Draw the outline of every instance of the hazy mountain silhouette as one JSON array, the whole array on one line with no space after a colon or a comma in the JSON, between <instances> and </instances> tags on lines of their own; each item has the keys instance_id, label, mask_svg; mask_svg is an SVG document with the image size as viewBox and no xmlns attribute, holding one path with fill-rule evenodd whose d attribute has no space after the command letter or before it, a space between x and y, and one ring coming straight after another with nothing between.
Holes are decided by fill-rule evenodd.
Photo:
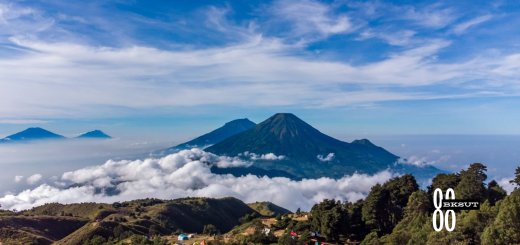
<instances>
[{"instance_id":1,"label":"hazy mountain silhouette","mask_svg":"<svg viewBox=\"0 0 520 245\"><path fill-rule=\"evenodd\" d=\"M356 140L351 143L343 142L322 133L291 113L278 113L252 128L243 132L230 137L206 149L206 151L220 155L239 156L246 158L245 152L254 153L259 155L273 153L278 156L285 156L284 160L256 160L253 166L262 169L283 171L300 178L310 178L325 177L340 178L347 174L358 172L371 174L392 167L399 158L386 150L373 144L368 139ZM407 166L406 171L411 170Z\"/></svg>"},{"instance_id":2,"label":"hazy mountain silhouette","mask_svg":"<svg viewBox=\"0 0 520 245\"><path fill-rule=\"evenodd\" d=\"M255 126L256 124L248 119L247 118L243 119L239 119L233 120L227 123L221 127L187 142L178 145L167 149L168 151L175 152L181 150L195 148L204 148L222 141L223 140L238 133L240 133Z\"/></svg>"},{"instance_id":3,"label":"hazy mountain silhouette","mask_svg":"<svg viewBox=\"0 0 520 245\"><path fill-rule=\"evenodd\" d=\"M101 138L108 139L112 138L112 137L106 134L100 130L94 130L80 135L75 138Z\"/></svg>"},{"instance_id":4,"label":"hazy mountain silhouette","mask_svg":"<svg viewBox=\"0 0 520 245\"><path fill-rule=\"evenodd\" d=\"M3 141L20 141L31 140L50 139L65 139L66 137L56 134L44 129L37 127L33 127L25 130L12 135L8 136L3 139Z\"/></svg>"}]
</instances>

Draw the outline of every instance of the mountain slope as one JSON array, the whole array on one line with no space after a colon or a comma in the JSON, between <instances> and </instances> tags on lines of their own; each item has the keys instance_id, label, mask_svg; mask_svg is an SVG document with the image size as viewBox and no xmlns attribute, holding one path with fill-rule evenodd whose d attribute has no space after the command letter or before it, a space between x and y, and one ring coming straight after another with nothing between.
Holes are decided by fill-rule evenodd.
<instances>
[{"instance_id":1,"label":"mountain slope","mask_svg":"<svg viewBox=\"0 0 520 245\"><path fill-rule=\"evenodd\" d=\"M355 172L372 173L385 169L399 158L380 147L373 145L366 139L363 144L356 143L351 144L336 139L322 133L294 115L289 113L278 113L250 129L229 138L206 149L210 152L221 155L236 156L247 151L258 154L264 154L273 153L278 156L283 154L286 158L282 160L266 160L256 161L254 166L266 169L276 169L285 171L298 177L314 178L323 176L327 177L340 178L347 174L351 174Z\"/></svg>"},{"instance_id":2,"label":"mountain slope","mask_svg":"<svg viewBox=\"0 0 520 245\"><path fill-rule=\"evenodd\" d=\"M244 119L238 119L231 121L227 123L223 126L208 133L196 138L192 140L167 149L171 151L175 151L194 148L195 147L199 148L203 148L217 143L225 139L238 133L240 133L253 127L256 125L255 123L246 118Z\"/></svg>"},{"instance_id":3,"label":"mountain slope","mask_svg":"<svg viewBox=\"0 0 520 245\"><path fill-rule=\"evenodd\" d=\"M280 215L288 214L292 213L292 212L284 208L274 204L270 202L254 202L256 203L251 203L247 205L264 216L273 217Z\"/></svg>"},{"instance_id":4,"label":"mountain slope","mask_svg":"<svg viewBox=\"0 0 520 245\"><path fill-rule=\"evenodd\" d=\"M5 244L51 244L62 239L80 228L89 221L83 218L69 217L39 216L34 216L36 217L17 215L19 216L6 216L0 217L0 245L3 241Z\"/></svg>"},{"instance_id":5,"label":"mountain slope","mask_svg":"<svg viewBox=\"0 0 520 245\"><path fill-rule=\"evenodd\" d=\"M123 230L140 236L148 235L152 225L160 235L169 235L179 229L189 233L202 233L205 225L212 224L223 233L230 231L234 227L240 224L239 219L247 214L260 214L240 200L232 197L218 198L183 198L171 200L149 199L150 198L111 204L90 203L72 204L65 205L56 203L47 204L19 213L8 213L0 216L0 243L12 241L24 241L16 244L82 244L87 240L97 235L106 238L115 237L114 230L119 224Z\"/></svg>"},{"instance_id":6,"label":"mountain slope","mask_svg":"<svg viewBox=\"0 0 520 245\"><path fill-rule=\"evenodd\" d=\"M44 129L37 127L33 127L35 128L29 128L25 130L15 134L8 136L3 139L5 141L18 141L29 140L50 139L65 139L66 137L56 134Z\"/></svg>"},{"instance_id":7,"label":"mountain slope","mask_svg":"<svg viewBox=\"0 0 520 245\"><path fill-rule=\"evenodd\" d=\"M108 139L112 138L112 137L106 134L100 130L94 130L80 135L75 138L103 138Z\"/></svg>"}]
</instances>

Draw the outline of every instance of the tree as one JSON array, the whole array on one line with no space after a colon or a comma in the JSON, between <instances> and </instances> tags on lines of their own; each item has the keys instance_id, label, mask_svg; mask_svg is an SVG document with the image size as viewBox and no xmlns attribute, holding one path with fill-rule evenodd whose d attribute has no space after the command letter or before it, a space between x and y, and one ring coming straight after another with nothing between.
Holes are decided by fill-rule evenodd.
<instances>
[{"instance_id":1,"label":"tree","mask_svg":"<svg viewBox=\"0 0 520 245\"><path fill-rule=\"evenodd\" d=\"M393 230L392 233L381 237L380 242L387 244L425 244L429 233L433 230L431 220L429 209L429 200L428 195L424 190L420 190L413 193L410 197L407 205L405 209L405 213L404 217Z\"/></svg>"},{"instance_id":2,"label":"tree","mask_svg":"<svg viewBox=\"0 0 520 245\"><path fill-rule=\"evenodd\" d=\"M511 180L510 183L514 185L516 185L515 189L519 187L520 187L520 167L517 167L515 173L515 179Z\"/></svg>"},{"instance_id":3,"label":"tree","mask_svg":"<svg viewBox=\"0 0 520 245\"><path fill-rule=\"evenodd\" d=\"M294 222L289 216L285 215L283 217L278 220L277 221L273 226L279 229L284 229L291 226L291 228Z\"/></svg>"},{"instance_id":4,"label":"tree","mask_svg":"<svg viewBox=\"0 0 520 245\"><path fill-rule=\"evenodd\" d=\"M212 224L207 224L209 225L205 225L203 229L203 234L207 235L211 235L210 236L218 233L218 231L216 227Z\"/></svg>"},{"instance_id":5,"label":"tree","mask_svg":"<svg viewBox=\"0 0 520 245\"><path fill-rule=\"evenodd\" d=\"M255 219L251 222L251 226L254 230L253 234L249 237L248 244L269 244L277 242L278 240L274 235L272 231L267 234L264 232L265 226L260 219Z\"/></svg>"},{"instance_id":6,"label":"tree","mask_svg":"<svg viewBox=\"0 0 520 245\"><path fill-rule=\"evenodd\" d=\"M486 171L487 171L487 167L480 163L474 163L466 170L461 171L460 176L461 180L455 189L456 199L472 199L479 200L483 203L487 197L487 190L484 182L487 178Z\"/></svg>"},{"instance_id":7,"label":"tree","mask_svg":"<svg viewBox=\"0 0 520 245\"><path fill-rule=\"evenodd\" d=\"M243 224L250 222L255 219L257 218L256 213L251 213L253 214L247 214L239 219L239 221L242 225Z\"/></svg>"},{"instance_id":8,"label":"tree","mask_svg":"<svg viewBox=\"0 0 520 245\"><path fill-rule=\"evenodd\" d=\"M380 245L381 243L379 242L377 232L370 232L372 233L368 234L360 245Z\"/></svg>"},{"instance_id":9,"label":"tree","mask_svg":"<svg viewBox=\"0 0 520 245\"><path fill-rule=\"evenodd\" d=\"M482 243L484 245L489 245L493 244L495 245L520 244L520 190L518 189L514 191L500 203L499 212L494 221L492 225L491 223L484 231L481 237Z\"/></svg>"},{"instance_id":10,"label":"tree","mask_svg":"<svg viewBox=\"0 0 520 245\"><path fill-rule=\"evenodd\" d=\"M460 177L459 173L455 173L449 174L440 173L435 176L432 180L432 184L427 187L428 192L429 200L433 200L434 191L438 188L442 190L443 194L444 193L450 188L455 189L459 183L460 181ZM434 207L432 202L430 202L430 208L429 210L431 214L434 211L435 207Z\"/></svg>"},{"instance_id":11,"label":"tree","mask_svg":"<svg viewBox=\"0 0 520 245\"><path fill-rule=\"evenodd\" d=\"M391 229L391 221L390 223L391 215L388 208L390 204L390 195L388 191L379 184L377 184L372 187L370 192L366 199L362 209L362 214L363 220L370 229L377 231L380 233L388 233Z\"/></svg>"},{"instance_id":12,"label":"tree","mask_svg":"<svg viewBox=\"0 0 520 245\"><path fill-rule=\"evenodd\" d=\"M107 240L104 238L98 235L95 235L90 239L86 241L85 241L83 245L103 245Z\"/></svg>"},{"instance_id":13,"label":"tree","mask_svg":"<svg viewBox=\"0 0 520 245\"><path fill-rule=\"evenodd\" d=\"M313 231L318 231L322 233L329 240L335 241L339 241L340 234L345 233L348 227L348 211L344 209L344 207L340 201L330 200L326 199L320 203L313 206L311 210L310 224Z\"/></svg>"},{"instance_id":14,"label":"tree","mask_svg":"<svg viewBox=\"0 0 520 245\"><path fill-rule=\"evenodd\" d=\"M493 180L488 183L488 187L487 191L488 195L488 200L491 206L494 206L496 202L503 199L507 196L507 192L500 186L498 184L495 180Z\"/></svg>"},{"instance_id":15,"label":"tree","mask_svg":"<svg viewBox=\"0 0 520 245\"><path fill-rule=\"evenodd\" d=\"M349 227L347 236L352 240L362 240L370 232L366 226L363 220L362 215L362 210L364 203L363 199L361 199L356 202L352 204L353 203L346 203L345 206L349 213Z\"/></svg>"},{"instance_id":16,"label":"tree","mask_svg":"<svg viewBox=\"0 0 520 245\"><path fill-rule=\"evenodd\" d=\"M122 236L124 232L124 229L122 225L119 225L114 228L114 237L118 239L122 239Z\"/></svg>"},{"instance_id":17,"label":"tree","mask_svg":"<svg viewBox=\"0 0 520 245\"><path fill-rule=\"evenodd\" d=\"M275 218L275 220L279 221L280 219L281 221L282 217L279 213Z\"/></svg>"},{"instance_id":18,"label":"tree","mask_svg":"<svg viewBox=\"0 0 520 245\"><path fill-rule=\"evenodd\" d=\"M454 188L459 184L460 180L460 176L458 173L454 173L450 174L440 173L435 176L432 180L432 184L428 187L428 194L433 197L434 190L438 188L442 190L444 193L447 189L452 188Z\"/></svg>"},{"instance_id":19,"label":"tree","mask_svg":"<svg viewBox=\"0 0 520 245\"><path fill-rule=\"evenodd\" d=\"M296 237L291 235L289 230L289 232L286 231L283 235L279 237L278 244L281 245L297 245L297 239Z\"/></svg>"},{"instance_id":20,"label":"tree","mask_svg":"<svg viewBox=\"0 0 520 245\"><path fill-rule=\"evenodd\" d=\"M155 225L151 225L149 228L149 235L152 236L158 234L157 226Z\"/></svg>"},{"instance_id":21,"label":"tree","mask_svg":"<svg viewBox=\"0 0 520 245\"><path fill-rule=\"evenodd\" d=\"M310 233L312 233L308 230L304 230L306 231L301 232L301 234L297 244L300 245L304 245L309 244L310 238Z\"/></svg>"},{"instance_id":22,"label":"tree","mask_svg":"<svg viewBox=\"0 0 520 245\"><path fill-rule=\"evenodd\" d=\"M362 211L362 215L363 219L370 228L377 231L381 235L390 233L392 230L404 216L404 210L411 194L419 189L416 181L412 174L408 174L403 176L392 179L388 181L382 186L379 184L375 185L366 199Z\"/></svg>"}]
</instances>

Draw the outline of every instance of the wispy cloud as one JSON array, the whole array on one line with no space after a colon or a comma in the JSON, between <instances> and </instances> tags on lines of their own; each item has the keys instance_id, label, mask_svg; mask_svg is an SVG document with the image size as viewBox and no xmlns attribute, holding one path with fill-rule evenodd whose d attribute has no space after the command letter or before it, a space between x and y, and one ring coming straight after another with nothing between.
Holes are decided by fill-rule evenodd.
<instances>
[{"instance_id":1,"label":"wispy cloud","mask_svg":"<svg viewBox=\"0 0 520 245\"><path fill-rule=\"evenodd\" d=\"M0 119L0 124L42 124L50 122L46 120L39 120L21 119Z\"/></svg>"},{"instance_id":2,"label":"wispy cloud","mask_svg":"<svg viewBox=\"0 0 520 245\"><path fill-rule=\"evenodd\" d=\"M97 111L87 105L111 107L147 108L161 106L188 106L210 104L289 105L305 104L309 106L339 106L365 102L435 98L440 95L406 93L381 90L379 86L423 86L439 83L445 83L453 79L471 79L478 74L493 77L509 76L515 74L508 59L452 64L439 64L435 59L435 54L451 43L443 40L435 40L424 45L395 54L383 60L359 66L333 61L317 61L287 54L288 46L275 40L259 37L244 44L218 48L178 51L170 51L147 47L116 48L96 47L66 43L53 43L17 38L10 39L18 46L39 51L26 54L16 59L0 59L0 84L9 91L24 91L24 98L10 92L0 98L1 105L15 105L11 106L0 106L2 114L23 117L76 117L80 115L89 116ZM342 91L335 88L340 84L364 84L366 89L359 91ZM490 71L491 63L498 64ZM482 68L474 75L477 66Z\"/></svg>"},{"instance_id":3,"label":"wispy cloud","mask_svg":"<svg viewBox=\"0 0 520 245\"><path fill-rule=\"evenodd\" d=\"M278 0L269 8L275 16L275 22L280 21L288 21L291 25L290 32L298 36L304 36L310 34L317 34L325 36L351 32L360 27L353 23L350 17L346 14L336 14L333 8L329 5L313 0L293 1L295 0Z\"/></svg>"},{"instance_id":4,"label":"wispy cloud","mask_svg":"<svg viewBox=\"0 0 520 245\"><path fill-rule=\"evenodd\" d=\"M417 166L422 167L429 165L433 165L441 163L448 161L451 157L450 155L444 155L439 158L435 160L429 160L428 157L422 157L414 155L407 158L400 158L397 163L404 164L408 164Z\"/></svg>"},{"instance_id":5,"label":"wispy cloud","mask_svg":"<svg viewBox=\"0 0 520 245\"><path fill-rule=\"evenodd\" d=\"M429 28L438 29L443 28L454 22L458 17L454 10L450 8L443 7L437 4L435 4L423 8L407 7L408 8L403 15L397 17L402 19L413 20L418 25Z\"/></svg>"},{"instance_id":6,"label":"wispy cloud","mask_svg":"<svg viewBox=\"0 0 520 245\"><path fill-rule=\"evenodd\" d=\"M345 8L354 6L313 1L278 0L253 10L245 17L238 19L232 4L216 6L202 6L192 13L170 22L134 13L116 14L133 20L127 22L144 29L148 25L171 34L174 29L176 38L160 40L160 45L147 39L148 35L140 35L145 41L125 37L140 28L125 27L125 31L119 33L110 15L87 15L66 9L58 15L53 15L35 7L23 7L25 1L2 5L2 50L8 54L0 57L0 84L7 93L0 97L0 114L10 116L2 119L4 123L33 119L121 116L140 110L186 106L247 106L251 107L294 106L309 108L338 107L393 101L457 98L517 96L518 53L471 54L454 60L447 59L444 52L451 49L455 41L442 33L427 34L431 32L448 32L442 29L456 23L459 18L453 7L438 4L425 6L379 4L363 4L363 15ZM369 41L389 43L391 48L381 48L379 44L372 46L369 53L378 55L356 62L352 60L359 54L349 54L351 43ZM454 27L461 32L489 18L482 16ZM196 44L183 36L194 37L199 41L218 40L213 43ZM84 29L102 30L107 32L79 33ZM91 28L69 28L71 22ZM196 15L197 25L190 22L186 16ZM119 38L126 40L116 44L106 41ZM321 49L331 49L325 55L317 55ZM475 80L481 81L477 87L472 84Z\"/></svg>"},{"instance_id":7,"label":"wispy cloud","mask_svg":"<svg viewBox=\"0 0 520 245\"><path fill-rule=\"evenodd\" d=\"M412 38L416 33L415 31L409 30L402 30L394 32L388 32L377 30L366 30L360 34L360 37L356 40L362 41L371 38L379 38L386 41L389 45L404 46L409 45Z\"/></svg>"},{"instance_id":8,"label":"wispy cloud","mask_svg":"<svg viewBox=\"0 0 520 245\"><path fill-rule=\"evenodd\" d=\"M483 16L477 17L468 21L455 25L455 26L452 31L454 33L459 35L464 33L470 27L478 25L491 19L492 17L492 15L485 15Z\"/></svg>"}]
</instances>

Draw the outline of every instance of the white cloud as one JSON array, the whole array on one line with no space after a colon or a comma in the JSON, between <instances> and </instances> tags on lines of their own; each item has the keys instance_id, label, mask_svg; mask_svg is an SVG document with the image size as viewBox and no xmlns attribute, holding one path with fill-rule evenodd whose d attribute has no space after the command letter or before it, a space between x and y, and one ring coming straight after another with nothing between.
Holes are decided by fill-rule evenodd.
<instances>
[{"instance_id":1,"label":"white cloud","mask_svg":"<svg viewBox=\"0 0 520 245\"><path fill-rule=\"evenodd\" d=\"M34 174L27 178L27 182L30 186L31 185L35 184L41 180L43 176L40 174Z\"/></svg>"},{"instance_id":2,"label":"white cloud","mask_svg":"<svg viewBox=\"0 0 520 245\"><path fill-rule=\"evenodd\" d=\"M391 178L392 174L388 171L384 171L371 176L357 173L337 180L325 178L294 181L287 178L272 178L251 176L235 177L231 175L218 175L210 173L210 167L229 160L197 149L183 151L158 159L151 159L132 161L107 161L104 165L94 166L62 174L62 182L56 187L47 184L43 184L33 190L26 190L14 195L7 195L0 199L2 206L9 209L26 209L52 202L68 203L87 202L108 202L121 201L149 197L168 199L190 196L220 197L231 196L239 198L245 202L266 201L271 201L276 204L294 210L300 207L304 210L308 210L316 203L326 198L355 201L364 197L375 183L382 183ZM96 194L96 188L111 187L115 187L120 193L114 196L109 196L103 193ZM64 183L76 183L82 186L62 190Z\"/></svg>"},{"instance_id":3,"label":"white cloud","mask_svg":"<svg viewBox=\"0 0 520 245\"><path fill-rule=\"evenodd\" d=\"M277 156L273 153L269 153L260 155L255 153L251 153L247 151L246 150L243 155L249 157L250 157L251 160L282 160L286 158L284 155ZM240 157L242 154L239 154Z\"/></svg>"},{"instance_id":4,"label":"white cloud","mask_svg":"<svg viewBox=\"0 0 520 245\"><path fill-rule=\"evenodd\" d=\"M0 3L0 35L24 35L29 33L34 34L45 30L53 26L54 22L53 18L44 18L37 10L30 8L25 7L21 7L13 3L3 4L5 3Z\"/></svg>"},{"instance_id":5,"label":"white cloud","mask_svg":"<svg viewBox=\"0 0 520 245\"><path fill-rule=\"evenodd\" d=\"M21 182L19 181L23 180L24 176L18 175L16 175L14 179L16 183L17 182Z\"/></svg>"},{"instance_id":6,"label":"white cloud","mask_svg":"<svg viewBox=\"0 0 520 245\"><path fill-rule=\"evenodd\" d=\"M320 161L325 162L331 161L334 157L334 153L330 153L325 157L322 156L324 155L318 155L317 157Z\"/></svg>"},{"instance_id":7,"label":"white cloud","mask_svg":"<svg viewBox=\"0 0 520 245\"><path fill-rule=\"evenodd\" d=\"M442 8L438 5L434 4L421 9L417 9L413 7L409 7L403 14L397 17L403 19L414 20L416 24L421 26L430 28L437 29L443 28L450 24L456 20L456 15L452 8Z\"/></svg>"},{"instance_id":8,"label":"white cloud","mask_svg":"<svg viewBox=\"0 0 520 245\"><path fill-rule=\"evenodd\" d=\"M511 184L509 181L515 178L513 177L509 177L511 178L503 178L499 180L496 180L499 185L505 190L506 190L509 195L515 189L515 185Z\"/></svg>"},{"instance_id":9,"label":"white cloud","mask_svg":"<svg viewBox=\"0 0 520 245\"><path fill-rule=\"evenodd\" d=\"M391 32L386 32L378 30L374 31L375 30L366 30L360 34L360 36L357 40L362 41L371 38L378 38L386 41L388 44L392 45L401 46L405 46L410 44L412 38L417 32L410 30L402 30Z\"/></svg>"},{"instance_id":10,"label":"white cloud","mask_svg":"<svg viewBox=\"0 0 520 245\"><path fill-rule=\"evenodd\" d=\"M432 165L448 161L451 157L450 155L444 155L439 158L440 159L434 160L428 160L428 157L420 157L415 155L407 158L400 158L398 161L399 164L407 164L414 165L419 167L423 167L428 165Z\"/></svg>"},{"instance_id":11,"label":"white cloud","mask_svg":"<svg viewBox=\"0 0 520 245\"><path fill-rule=\"evenodd\" d=\"M278 0L271 7L271 11L276 15L274 20L283 20L291 22L293 27L292 32L298 36L309 34L316 34L316 33L327 36L327 35L343 33L354 31L357 27L352 23L350 17L344 14L340 15L334 14L334 10L331 6L312 0Z\"/></svg>"},{"instance_id":12,"label":"white cloud","mask_svg":"<svg viewBox=\"0 0 520 245\"><path fill-rule=\"evenodd\" d=\"M478 17L477 17L466 22L461 23L456 25L453 29L453 33L458 34L462 34L469 28L473 26L477 25L486 21L490 20L493 17L490 15L486 15Z\"/></svg>"}]
</instances>

